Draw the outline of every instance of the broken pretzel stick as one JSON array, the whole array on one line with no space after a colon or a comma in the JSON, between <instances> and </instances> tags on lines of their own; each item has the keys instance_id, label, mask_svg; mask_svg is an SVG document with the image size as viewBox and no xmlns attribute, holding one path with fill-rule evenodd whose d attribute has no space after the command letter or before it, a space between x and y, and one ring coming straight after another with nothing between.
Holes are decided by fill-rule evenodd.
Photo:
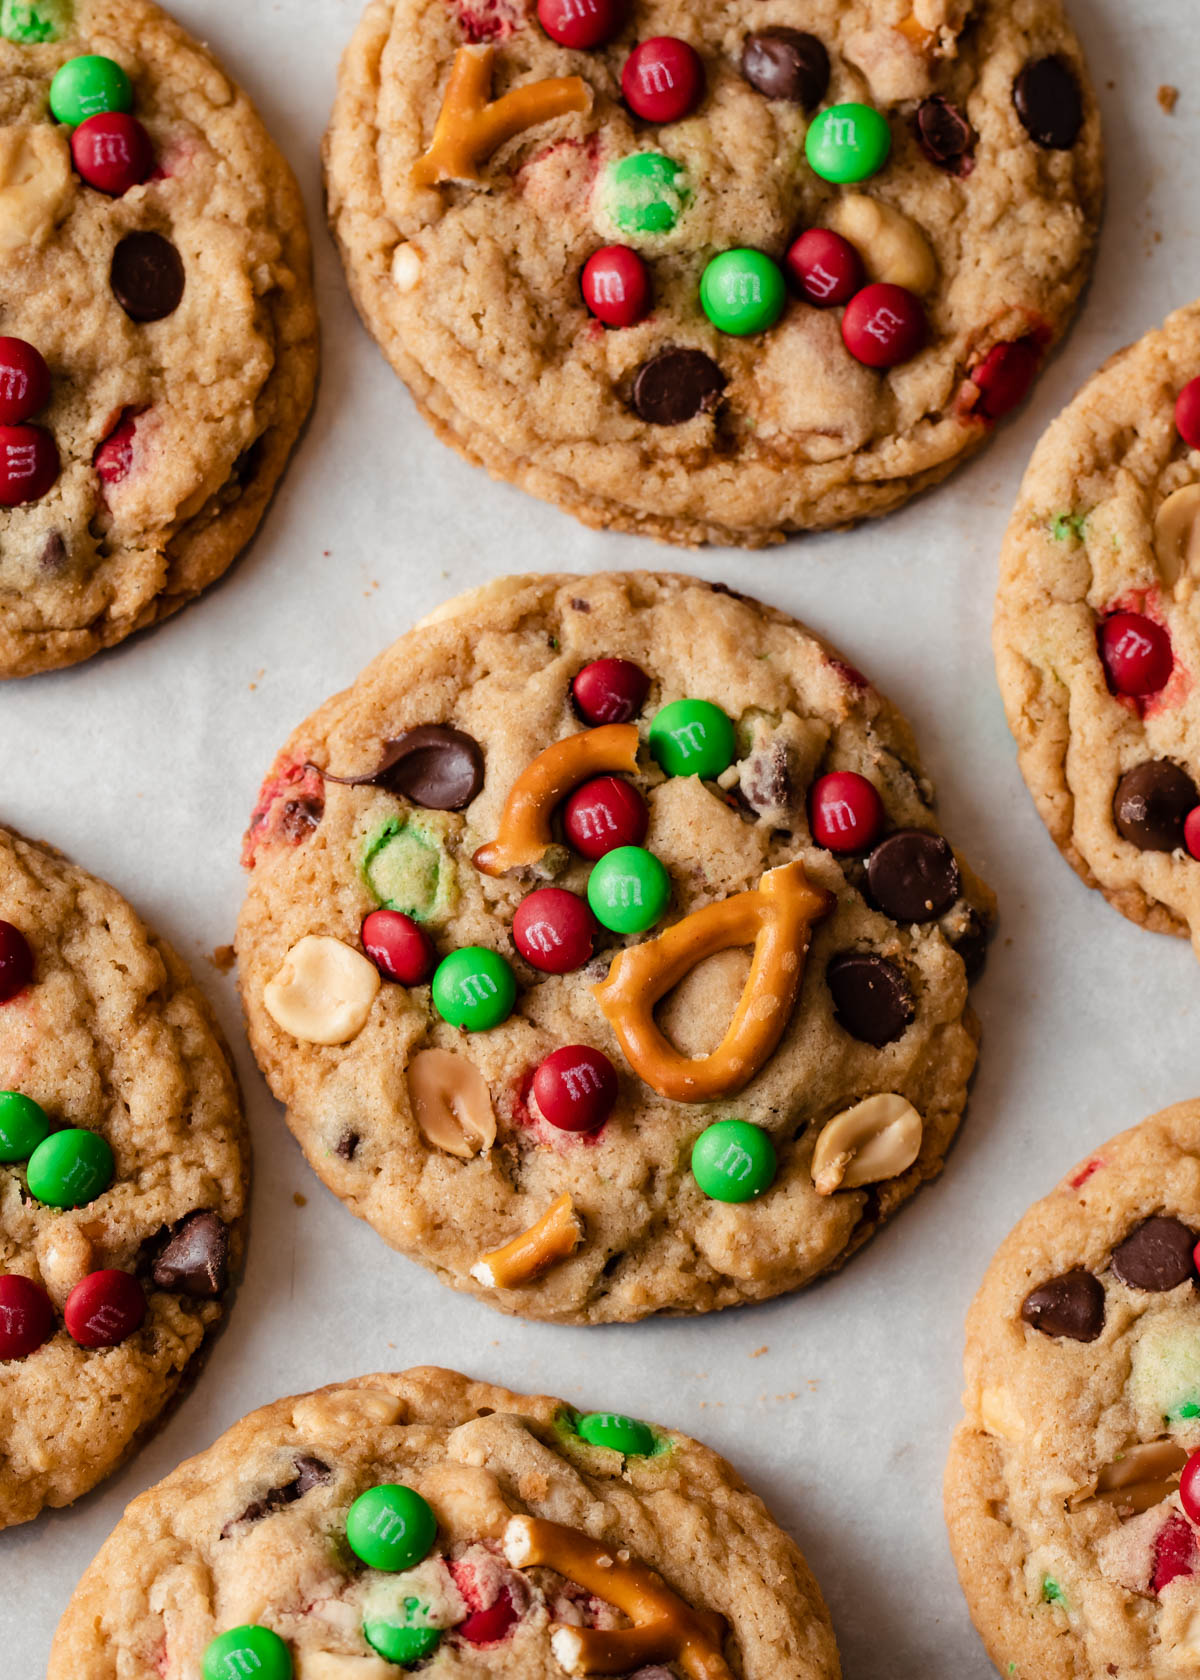
<instances>
[{"instance_id":1,"label":"broken pretzel stick","mask_svg":"<svg viewBox=\"0 0 1200 1680\"><path fill-rule=\"evenodd\" d=\"M495 102L490 97L495 48L469 44L457 50L430 147L413 167L412 178L416 186L434 186L448 182L479 184L483 179L479 167L506 141L533 126L562 115L587 112L591 106L591 91L579 76L546 79L514 88Z\"/></svg>"},{"instance_id":2,"label":"broken pretzel stick","mask_svg":"<svg viewBox=\"0 0 1200 1680\"><path fill-rule=\"evenodd\" d=\"M571 1196L564 1192L535 1224L502 1247L486 1254L471 1268L471 1275L488 1288L511 1288L531 1281L551 1266L566 1258L584 1238L583 1222L575 1210Z\"/></svg>"}]
</instances>

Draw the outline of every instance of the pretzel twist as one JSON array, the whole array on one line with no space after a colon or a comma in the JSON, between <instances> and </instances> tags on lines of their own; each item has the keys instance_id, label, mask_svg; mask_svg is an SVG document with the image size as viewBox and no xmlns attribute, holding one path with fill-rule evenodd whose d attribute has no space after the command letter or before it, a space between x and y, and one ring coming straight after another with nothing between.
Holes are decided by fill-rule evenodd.
<instances>
[{"instance_id":1,"label":"pretzel twist","mask_svg":"<svg viewBox=\"0 0 1200 1680\"><path fill-rule=\"evenodd\" d=\"M495 102L490 97L495 50L492 46L466 45L457 50L429 150L413 166L412 179L416 186L434 186L447 182L482 183L480 167L504 142L531 127L558 116L591 109L591 91L579 76L546 79L514 88Z\"/></svg>"},{"instance_id":2,"label":"pretzel twist","mask_svg":"<svg viewBox=\"0 0 1200 1680\"><path fill-rule=\"evenodd\" d=\"M502 813L496 841L478 848L472 861L481 872L496 877L513 868L530 866L539 862L553 842L549 820L556 806L583 781L601 771L635 771L639 737L635 724L604 725L572 735L549 746L531 762L511 789Z\"/></svg>"}]
</instances>

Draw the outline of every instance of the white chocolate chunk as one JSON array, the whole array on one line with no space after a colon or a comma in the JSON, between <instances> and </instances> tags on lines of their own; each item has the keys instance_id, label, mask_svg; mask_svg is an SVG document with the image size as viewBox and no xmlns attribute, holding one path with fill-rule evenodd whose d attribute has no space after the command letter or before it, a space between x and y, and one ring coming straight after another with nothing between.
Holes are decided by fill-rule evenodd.
<instances>
[{"instance_id":1,"label":"white chocolate chunk","mask_svg":"<svg viewBox=\"0 0 1200 1680\"><path fill-rule=\"evenodd\" d=\"M464 1056L436 1048L420 1051L407 1068L409 1091L418 1127L427 1142L465 1160L491 1148L497 1129L489 1088L475 1065Z\"/></svg>"},{"instance_id":2,"label":"white chocolate chunk","mask_svg":"<svg viewBox=\"0 0 1200 1680\"><path fill-rule=\"evenodd\" d=\"M904 213L864 194L850 193L836 202L829 218L829 226L856 247L871 280L902 286L920 296L929 293L937 283L938 265L928 239L915 221Z\"/></svg>"},{"instance_id":3,"label":"white chocolate chunk","mask_svg":"<svg viewBox=\"0 0 1200 1680\"><path fill-rule=\"evenodd\" d=\"M278 1026L301 1041L325 1045L343 1044L354 1038L364 1026L381 983L377 969L366 957L333 937L306 935L290 950L276 976L263 989L263 1004Z\"/></svg>"},{"instance_id":4,"label":"white chocolate chunk","mask_svg":"<svg viewBox=\"0 0 1200 1680\"><path fill-rule=\"evenodd\" d=\"M922 1117L905 1098L889 1093L869 1097L828 1122L818 1137L811 1168L814 1185L821 1196L892 1178L909 1169L919 1154L923 1127Z\"/></svg>"},{"instance_id":5,"label":"white chocolate chunk","mask_svg":"<svg viewBox=\"0 0 1200 1680\"><path fill-rule=\"evenodd\" d=\"M403 294L411 293L420 285L422 274L422 261L420 253L412 243L402 243L396 248L392 263L392 282L397 291Z\"/></svg>"},{"instance_id":6,"label":"white chocolate chunk","mask_svg":"<svg viewBox=\"0 0 1200 1680\"><path fill-rule=\"evenodd\" d=\"M69 149L64 130L45 123L29 126L0 127L0 253L17 251L44 243L64 214L75 191Z\"/></svg>"},{"instance_id":7,"label":"white chocolate chunk","mask_svg":"<svg viewBox=\"0 0 1200 1680\"><path fill-rule=\"evenodd\" d=\"M979 1407L981 1420L985 1429L991 1434L1013 1442L1021 1440L1025 1433L1025 1422L1009 1389L994 1386L984 1388L980 1396Z\"/></svg>"}]
</instances>

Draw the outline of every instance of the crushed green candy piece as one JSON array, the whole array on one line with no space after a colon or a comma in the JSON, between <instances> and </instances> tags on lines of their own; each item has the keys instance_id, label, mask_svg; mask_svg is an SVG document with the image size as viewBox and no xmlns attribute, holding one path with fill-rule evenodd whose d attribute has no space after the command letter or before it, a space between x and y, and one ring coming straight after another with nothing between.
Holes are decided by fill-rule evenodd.
<instances>
[{"instance_id":1,"label":"crushed green candy piece","mask_svg":"<svg viewBox=\"0 0 1200 1680\"><path fill-rule=\"evenodd\" d=\"M1168 1421L1180 1421L1192 1419L1200 1416L1200 1402L1190 1400L1178 1406L1167 1414Z\"/></svg>"},{"instance_id":2,"label":"crushed green candy piece","mask_svg":"<svg viewBox=\"0 0 1200 1680\"><path fill-rule=\"evenodd\" d=\"M1079 513L1064 513L1054 517L1051 524L1051 533L1055 541L1062 542L1072 539L1079 541L1083 540L1087 516Z\"/></svg>"},{"instance_id":3,"label":"crushed green candy piece","mask_svg":"<svg viewBox=\"0 0 1200 1680\"><path fill-rule=\"evenodd\" d=\"M1066 1607L1066 1597L1060 1585L1052 1579L1048 1577L1043 1580L1042 1587L1042 1598L1044 1602Z\"/></svg>"},{"instance_id":4,"label":"crushed green candy piece","mask_svg":"<svg viewBox=\"0 0 1200 1680\"><path fill-rule=\"evenodd\" d=\"M383 907L409 915L418 922L442 919L452 910L457 899L457 883L454 871L436 834L409 819L393 819L384 826L368 844L363 864L364 877L374 897Z\"/></svg>"},{"instance_id":5,"label":"crushed green candy piece","mask_svg":"<svg viewBox=\"0 0 1200 1680\"><path fill-rule=\"evenodd\" d=\"M73 0L3 0L0 4L0 35L9 40L22 44L40 44L59 40L69 33L73 22Z\"/></svg>"},{"instance_id":6,"label":"crushed green candy piece","mask_svg":"<svg viewBox=\"0 0 1200 1680\"><path fill-rule=\"evenodd\" d=\"M667 233L675 227L690 198L683 167L665 154L644 152L625 156L610 167L608 178L609 211L617 225L627 233L650 234Z\"/></svg>"},{"instance_id":7,"label":"crushed green candy piece","mask_svg":"<svg viewBox=\"0 0 1200 1680\"><path fill-rule=\"evenodd\" d=\"M1170 1424L1200 1417L1200 1331L1171 1318L1145 1321L1132 1351L1129 1390L1135 1406L1140 1434L1149 1438L1165 1423Z\"/></svg>"},{"instance_id":8,"label":"crushed green candy piece","mask_svg":"<svg viewBox=\"0 0 1200 1680\"><path fill-rule=\"evenodd\" d=\"M430 1655L439 1643L443 1630L461 1620L467 1608L441 1560L429 1559L417 1567L375 1585L368 1594L364 1605L363 1634L370 1646L387 1660L406 1667Z\"/></svg>"}]
</instances>

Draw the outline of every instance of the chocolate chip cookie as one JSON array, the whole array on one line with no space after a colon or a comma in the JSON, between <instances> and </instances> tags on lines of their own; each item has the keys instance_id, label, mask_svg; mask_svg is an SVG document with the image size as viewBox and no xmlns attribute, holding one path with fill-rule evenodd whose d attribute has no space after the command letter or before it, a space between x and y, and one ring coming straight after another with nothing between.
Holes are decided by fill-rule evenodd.
<instances>
[{"instance_id":1,"label":"chocolate chip cookie","mask_svg":"<svg viewBox=\"0 0 1200 1680\"><path fill-rule=\"evenodd\" d=\"M467 457L586 521L692 545L706 541L756 546L891 510L948 474L1023 400L1047 351L1065 330L1089 269L1103 191L1099 118L1078 44L1058 0L749 0L708 8L670 0L372 0L346 56L326 151L330 214L359 311L435 431Z\"/></svg>"},{"instance_id":2,"label":"chocolate chip cookie","mask_svg":"<svg viewBox=\"0 0 1200 1680\"><path fill-rule=\"evenodd\" d=\"M84 1577L61 1622L50 1657L47 1680L113 1680L128 1673L221 1680L385 1680L432 1657L438 1675L560 1680L562 1675L636 1673L637 1680L776 1680L837 1680L840 1670L828 1613L802 1555L725 1461L687 1436L617 1414L581 1414L553 1397L520 1395L443 1370L425 1368L329 1387L259 1409L134 1502Z\"/></svg>"},{"instance_id":3,"label":"chocolate chip cookie","mask_svg":"<svg viewBox=\"0 0 1200 1680\"><path fill-rule=\"evenodd\" d=\"M242 1255L249 1147L232 1066L207 1005L173 950L151 934L119 894L52 851L0 828L0 1444L0 1528L28 1520L46 1506L65 1506L93 1487L125 1458L175 1394L222 1313Z\"/></svg>"},{"instance_id":4,"label":"chocolate chip cookie","mask_svg":"<svg viewBox=\"0 0 1200 1680\"><path fill-rule=\"evenodd\" d=\"M3 280L0 350L0 678L72 664L173 612L223 573L256 531L312 403L317 357L317 330L304 211L293 176L247 100L206 51L149 0L5 0L0 15L0 270Z\"/></svg>"},{"instance_id":5,"label":"chocolate chip cookie","mask_svg":"<svg viewBox=\"0 0 1200 1680\"><path fill-rule=\"evenodd\" d=\"M1192 1676L1200 1660L1200 1304L1195 1251L1200 1232L1200 1101L1168 1109L1099 1148L1017 1224L990 1266L967 1321L965 1419L955 1435L946 1477L946 1511L955 1558L973 1618L1001 1675L1041 1680L1105 1680L1114 1675Z\"/></svg>"},{"instance_id":6,"label":"chocolate chip cookie","mask_svg":"<svg viewBox=\"0 0 1200 1680\"><path fill-rule=\"evenodd\" d=\"M1200 706L1194 674L1200 669L1200 617L1194 597L1200 570L1200 305L1191 305L1108 362L1046 433L1033 456L1005 542L995 624L997 670L1024 777L1052 836L1074 869L1126 916L1157 931L1188 935L1200 951Z\"/></svg>"},{"instance_id":7,"label":"chocolate chip cookie","mask_svg":"<svg viewBox=\"0 0 1200 1680\"><path fill-rule=\"evenodd\" d=\"M568 1322L631 1320L656 1312L701 1312L794 1289L843 1260L941 1164L963 1110L978 1034L966 997L993 919L993 899L941 833L909 728L869 682L810 631L773 609L683 576L632 574L509 578L448 603L297 729L266 778L244 844L251 880L237 935L240 978L253 1049L311 1164L328 1186L392 1245L505 1311Z\"/></svg>"}]
</instances>

